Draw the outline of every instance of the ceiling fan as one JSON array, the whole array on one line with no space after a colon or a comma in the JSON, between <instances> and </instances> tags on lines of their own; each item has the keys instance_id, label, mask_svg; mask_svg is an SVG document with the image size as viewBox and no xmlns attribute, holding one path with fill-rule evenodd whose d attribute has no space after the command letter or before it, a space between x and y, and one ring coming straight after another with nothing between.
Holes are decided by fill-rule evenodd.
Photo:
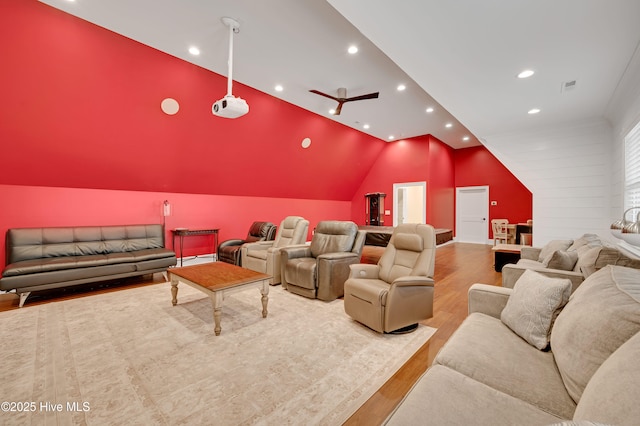
<instances>
[{"instance_id":1,"label":"ceiling fan","mask_svg":"<svg viewBox=\"0 0 640 426\"><path fill-rule=\"evenodd\" d=\"M338 105L333 115L340 115L341 110L344 103L348 102L379 98L378 97L380 92L376 92L358 96L350 97L346 97L346 88L339 88L337 91L337 97L330 95L324 93L317 90L310 90L310 92L326 97L338 102Z\"/></svg>"}]
</instances>

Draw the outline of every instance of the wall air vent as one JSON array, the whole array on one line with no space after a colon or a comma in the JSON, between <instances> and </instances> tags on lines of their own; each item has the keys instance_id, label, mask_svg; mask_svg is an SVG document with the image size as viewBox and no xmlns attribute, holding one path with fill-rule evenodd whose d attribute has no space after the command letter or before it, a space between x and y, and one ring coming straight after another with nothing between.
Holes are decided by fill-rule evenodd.
<instances>
[{"instance_id":1,"label":"wall air vent","mask_svg":"<svg viewBox=\"0 0 640 426\"><path fill-rule=\"evenodd\" d=\"M576 80L570 80L572 81L568 81L562 82L561 87L561 93L575 90L576 86Z\"/></svg>"}]
</instances>

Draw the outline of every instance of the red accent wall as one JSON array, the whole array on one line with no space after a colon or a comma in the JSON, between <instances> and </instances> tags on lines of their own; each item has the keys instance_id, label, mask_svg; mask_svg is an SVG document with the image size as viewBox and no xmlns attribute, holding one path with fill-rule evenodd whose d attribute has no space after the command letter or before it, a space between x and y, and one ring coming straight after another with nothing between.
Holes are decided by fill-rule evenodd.
<instances>
[{"instance_id":1,"label":"red accent wall","mask_svg":"<svg viewBox=\"0 0 640 426\"><path fill-rule=\"evenodd\" d=\"M0 184L233 195L349 201L385 143L378 139L239 83L234 82L234 94L248 100L250 113L236 120L212 116L211 105L226 93L226 78L60 11L37 1L3 0L0 4L0 50L3 65L0 69L0 81L3 99L0 103L0 139L5 147L11 147L10 162L6 155L0 173ZM177 99L181 108L175 116L168 116L161 111L160 102L168 96ZM308 136L312 141L311 148L303 149L300 142Z\"/></svg>"},{"instance_id":2,"label":"red accent wall","mask_svg":"<svg viewBox=\"0 0 640 426\"><path fill-rule=\"evenodd\" d=\"M385 226L392 226L394 210L393 184L398 183L427 181L427 203L426 216L427 222L438 228L454 229L454 174L453 149L430 135L427 135L388 143L373 165L354 196L352 206L352 219L359 224L365 224L365 194L371 192L382 192L387 194L385 201L385 210L391 210L391 216L385 216Z\"/></svg>"},{"instance_id":3,"label":"red accent wall","mask_svg":"<svg viewBox=\"0 0 640 426\"><path fill-rule=\"evenodd\" d=\"M490 219L505 218L511 223L525 222L532 217L532 194L508 169L485 148L481 146L455 150L454 154L455 162L455 187L489 185L489 201L497 201L497 205L489 207ZM489 238L493 238L491 228Z\"/></svg>"},{"instance_id":4,"label":"red accent wall","mask_svg":"<svg viewBox=\"0 0 640 426\"><path fill-rule=\"evenodd\" d=\"M278 225L283 218L289 215L301 215L310 221L309 239L312 230L320 220L350 220L351 202L319 200L254 197L241 197L221 195L166 193L139 191L102 190L75 188L60 188L12 185L0 185L0 194L3 206L0 210L0 235L4 236L7 229L25 227L82 226L162 223L162 204L166 198L172 205L172 214L166 218L166 237L167 247L171 247L171 234L169 230L178 227L197 229L220 228L220 241L233 238L244 238L252 222L258 220L270 221ZM184 256L212 252L212 238L203 236L184 238ZM5 262L5 245L0 243L0 258L3 266Z\"/></svg>"}]
</instances>

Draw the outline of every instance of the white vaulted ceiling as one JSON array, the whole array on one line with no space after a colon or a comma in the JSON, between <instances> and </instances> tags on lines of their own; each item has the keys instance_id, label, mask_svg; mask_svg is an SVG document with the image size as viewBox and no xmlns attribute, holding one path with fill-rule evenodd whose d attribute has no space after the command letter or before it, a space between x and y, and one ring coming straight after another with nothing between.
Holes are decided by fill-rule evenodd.
<instances>
[{"instance_id":1,"label":"white vaulted ceiling","mask_svg":"<svg viewBox=\"0 0 640 426\"><path fill-rule=\"evenodd\" d=\"M551 0L529 1L495 0L406 0L391 2L387 0L181 0L42 0L43 2L152 47L227 76L228 29L219 19L224 16L234 17L242 25L234 40L234 80L387 141L392 134L396 139L431 134L455 148L478 145L478 138L520 129L533 128L569 120L602 116L640 41L640 0ZM334 94L339 87L346 87L350 97L380 91L379 99L345 104L341 116L332 116L327 111L335 106L334 101L309 93L310 88ZM518 80L515 75L526 68L537 72L527 80ZM188 53L189 46L197 46L202 53L196 57ZM353 56L346 52L349 45L357 45L360 51ZM562 84L576 80L572 90L561 91ZM542 110L537 115L526 114L532 107ZM273 90L278 83L285 88L281 93ZM396 91L398 84L406 84L406 91ZM225 93L211 93L213 102Z\"/></svg>"}]
</instances>

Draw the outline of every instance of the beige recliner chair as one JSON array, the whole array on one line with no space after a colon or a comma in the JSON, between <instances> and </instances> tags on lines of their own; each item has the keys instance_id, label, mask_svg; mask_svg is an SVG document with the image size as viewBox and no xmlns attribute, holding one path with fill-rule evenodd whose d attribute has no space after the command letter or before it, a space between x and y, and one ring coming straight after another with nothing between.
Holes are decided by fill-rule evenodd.
<instances>
[{"instance_id":1,"label":"beige recliner chair","mask_svg":"<svg viewBox=\"0 0 640 426\"><path fill-rule=\"evenodd\" d=\"M431 225L419 224L404 224L396 227L389 242L377 265L367 264L351 265L351 273L344 286L344 307L347 314L357 321L379 332L406 332L416 329L419 321L431 318L433 314L435 247L435 231Z\"/></svg>"},{"instance_id":2,"label":"beige recliner chair","mask_svg":"<svg viewBox=\"0 0 640 426\"><path fill-rule=\"evenodd\" d=\"M281 249L281 278L282 286L290 292L311 298L316 298L326 301L330 301L342 296L344 292L344 283L349 275L349 265L360 262L366 232L358 230L356 223L348 221L322 221L317 224L310 246L286 247Z\"/></svg>"},{"instance_id":3,"label":"beige recliner chair","mask_svg":"<svg viewBox=\"0 0 640 426\"><path fill-rule=\"evenodd\" d=\"M259 272L266 273L272 276L269 284L274 285L281 283L281 260L280 250L281 248L294 245L300 245L305 243L308 232L309 221L299 216L288 216L280 223L274 241L264 241L246 244L241 248L241 257L243 267Z\"/></svg>"}]
</instances>

